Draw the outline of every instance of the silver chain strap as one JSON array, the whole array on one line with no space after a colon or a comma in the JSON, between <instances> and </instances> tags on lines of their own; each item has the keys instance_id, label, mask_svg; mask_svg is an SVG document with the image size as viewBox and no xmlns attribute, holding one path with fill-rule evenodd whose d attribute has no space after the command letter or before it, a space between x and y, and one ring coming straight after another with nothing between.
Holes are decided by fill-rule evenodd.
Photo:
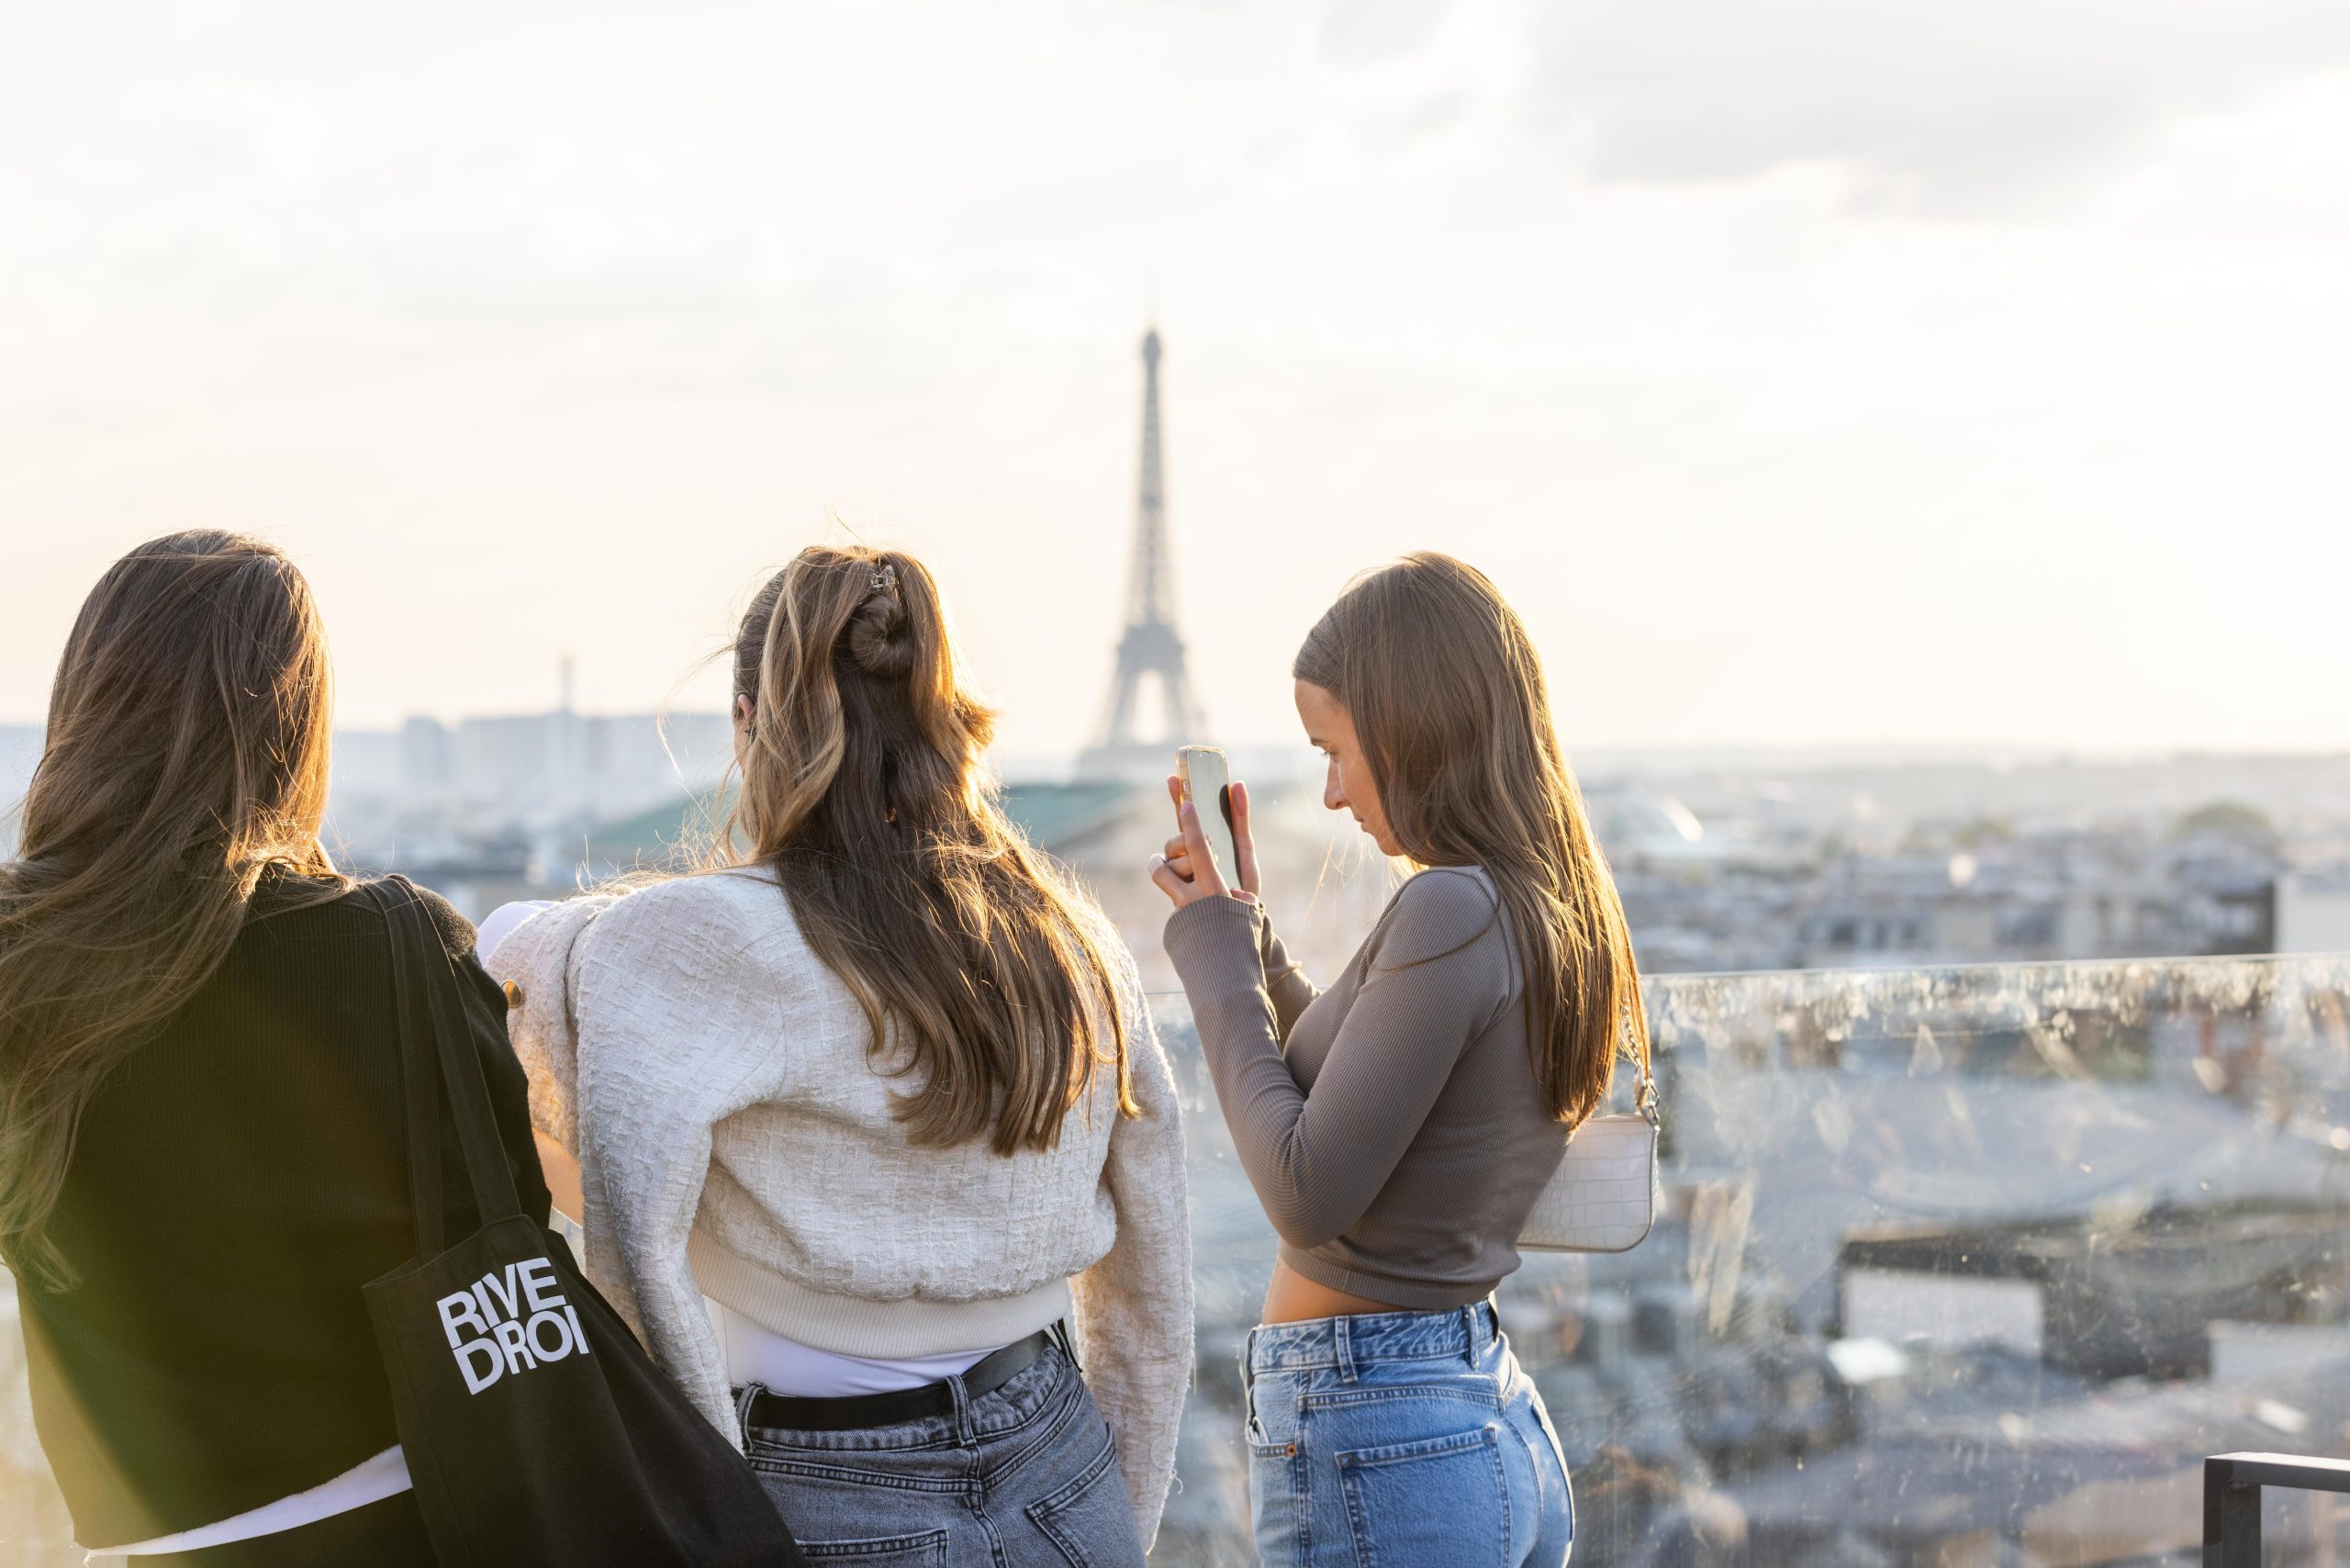
<instances>
[{"instance_id":1,"label":"silver chain strap","mask_svg":"<svg viewBox=\"0 0 2350 1568\"><path fill-rule=\"evenodd\" d=\"M1659 1097L1657 1087L1651 1072L1648 1055L1640 1050L1639 1037L1634 1026L1631 1004L1627 1001L1622 1013L1622 1045L1625 1053L1634 1060L1637 1071L1635 1109L1654 1127L1660 1125Z\"/></svg>"}]
</instances>

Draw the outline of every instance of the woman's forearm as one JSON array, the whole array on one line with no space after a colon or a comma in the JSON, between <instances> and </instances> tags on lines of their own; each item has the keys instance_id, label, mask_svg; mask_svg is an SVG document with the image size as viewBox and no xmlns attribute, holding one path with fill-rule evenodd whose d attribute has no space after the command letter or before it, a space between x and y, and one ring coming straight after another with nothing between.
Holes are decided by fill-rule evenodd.
<instances>
[{"instance_id":1,"label":"woman's forearm","mask_svg":"<svg viewBox=\"0 0 2350 1568\"><path fill-rule=\"evenodd\" d=\"M1268 916L1261 920L1259 958L1266 993L1272 1006L1280 1037L1285 1043L1297 1020L1318 993L1318 988L1305 976L1301 966L1292 959Z\"/></svg>"},{"instance_id":2,"label":"woman's forearm","mask_svg":"<svg viewBox=\"0 0 2350 1568\"><path fill-rule=\"evenodd\" d=\"M584 1224L584 1203L579 1165L575 1156L544 1132L534 1129L534 1136L543 1176L555 1208L576 1224Z\"/></svg>"}]
</instances>

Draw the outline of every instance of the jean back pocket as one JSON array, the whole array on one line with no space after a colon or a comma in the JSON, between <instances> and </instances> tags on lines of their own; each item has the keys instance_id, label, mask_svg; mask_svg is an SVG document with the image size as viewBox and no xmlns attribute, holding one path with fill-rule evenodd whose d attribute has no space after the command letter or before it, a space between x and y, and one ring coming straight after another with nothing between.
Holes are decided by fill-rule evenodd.
<instances>
[{"instance_id":1,"label":"jean back pocket","mask_svg":"<svg viewBox=\"0 0 2350 1568\"><path fill-rule=\"evenodd\" d=\"M1508 1484L1500 1450L1500 1428L1491 1423L1477 1429L1449 1436L1338 1452L1335 1458L1359 1568L1505 1568L1510 1536Z\"/></svg>"}]
</instances>

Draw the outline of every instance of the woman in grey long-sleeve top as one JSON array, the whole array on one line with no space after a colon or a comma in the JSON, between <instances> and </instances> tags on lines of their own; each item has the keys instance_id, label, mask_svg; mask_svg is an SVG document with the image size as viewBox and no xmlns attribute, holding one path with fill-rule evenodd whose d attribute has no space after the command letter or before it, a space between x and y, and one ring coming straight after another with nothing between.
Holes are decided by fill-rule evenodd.
<instances>
[{"instance_id":1,"label":"woman in grey long-sleeve top","mask_svg":"<svg viewBox=\"0 0 2350 1568\"><path fill-rule=\"evenodd\" d=\"M1559 1568L1572 1544L1572 1500L1554 1430L1493 1316L1491 1292L1518 1263L1515 1241L1575 1126L1606 1099L1622 1033L1645 1060L1639 987L1622 911L1557 740L1538 657L1518 618L1483 574L1448 556L1424 552L1358 580L1315 626L1294 664L1297 706L1311 740L1330 757L1325 804L1351 812L1384 852L1416 868L1335 983L1318 991L1288 958L1260 900L1244 785L1232 788L1237 880L1213 862L1191 805L1152 876L1177 905L1165 931L1239 1156L1281 1239L1273 1280L1246 1358L1251 1489L1259 1553L1278 1568L1372 1561Z\"/></svg>"}]
</instances>

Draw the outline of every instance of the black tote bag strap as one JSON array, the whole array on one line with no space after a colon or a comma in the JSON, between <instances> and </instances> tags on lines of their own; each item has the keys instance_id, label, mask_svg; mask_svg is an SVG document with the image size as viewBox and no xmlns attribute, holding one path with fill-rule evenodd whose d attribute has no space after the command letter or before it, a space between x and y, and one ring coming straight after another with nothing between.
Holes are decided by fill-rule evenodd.
<instances>
[{"instance_id":1,"label":"black tote bag strap","mask_svg":"<svg viewBox=\"0 0 2350 1568\"><path fill-rule=\"evenodd\" d=\"M397 1025L400 1047L405 1103L408 1179L419 1258L435 1257L445 1248L440 1137L439 1070L429 1017L419 1001L423 971L405 910L419 902L415 889L403 879L393 877L368 888L369 895L386 919L389 941Z\"/></svg>"},{"instance_id":2,"label":"black tote bag strap","mask_svg":"<svg viewBox=\"0 0 2350 1568\"><path fill-rule=\"evenodd\" d=\"M522 1214L519 1194L497 1128L479 1058L473 1048L454 969L420 894L404 877L386 878L385 902L390 924L409 1128L410 1190L416 1215L420 1256L435 1256L443 1247L439 1110L443 1091L481 1226Z\"/></svg>"},{"instance_id":3,"label":"black tote bag strap","mask_svg":"<svg viewBox=\"0 0 2350 1568\"><path fill-rule=\"evenodd\" d=\"M429 943L424 995L430 1004L442 1079L471 1181L479 1222L484 1226L523 1214L510 1166L498 1131L482 1064L464 1007L458 972L420 901L411 914L421 937Z\"/></svg>"}]
</instances>

